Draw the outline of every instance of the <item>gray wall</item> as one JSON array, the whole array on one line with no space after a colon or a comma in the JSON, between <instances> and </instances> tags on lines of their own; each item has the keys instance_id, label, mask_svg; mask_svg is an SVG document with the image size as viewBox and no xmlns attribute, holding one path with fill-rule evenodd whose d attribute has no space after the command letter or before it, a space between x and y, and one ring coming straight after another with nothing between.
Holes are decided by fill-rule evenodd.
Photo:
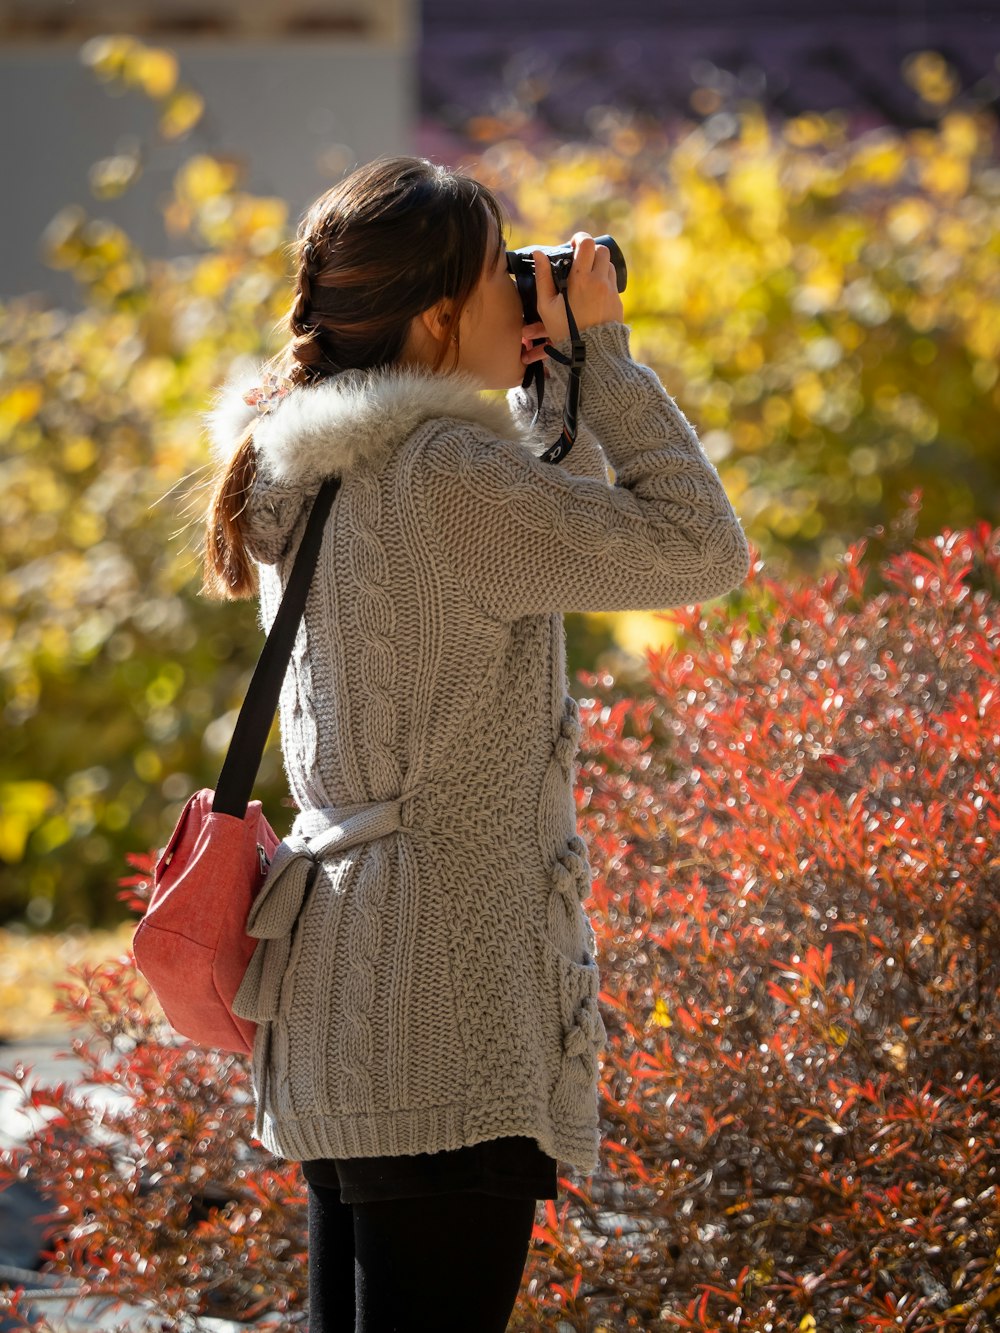
<instances>
[{"instance_id":1,"label":"gray wall","mask_svg":"<svg viewBox=\"0 0 1000 1333\"><path fill-rule=\"evenodd\" d=\"M49 269L40 259L38 238L61 207L74 203L123 227L148 255L162 257L180 253L191 246L165 235L157 202L170 193L173 172L193 152L215 152L246 161L245 188L254 193L279 195L289 202L293 224L309 202L337 179L343 168L387 152L411 152L416 93L413 52L407 45L324 38L313 40L282 38L269 43L232 40L163 40L180 60L180 82L193 87L206 99L203 119L182 141L157 143L155 104L134 89L116 97L79 61L80 42L10 42L0 52L0 179L3 183L0 216L0 299L38 290L51 303L78 309L75 285L69 275ZM144 175L117 199L100 200L91 195L86 174L94 161L115 153L130 136L143 142Z\"/></svg>"}]
</instances>

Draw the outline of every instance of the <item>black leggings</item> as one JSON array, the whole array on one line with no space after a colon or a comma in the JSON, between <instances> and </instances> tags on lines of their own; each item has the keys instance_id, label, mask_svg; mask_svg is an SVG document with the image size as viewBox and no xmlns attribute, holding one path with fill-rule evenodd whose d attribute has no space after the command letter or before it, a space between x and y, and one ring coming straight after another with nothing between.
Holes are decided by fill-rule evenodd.
<instances>
[{"instance_id":1,"label":"black leggings","mask_svg":"<svg viewBox=\"0 0 1000 1333\"><path fill-rule=\"evenodd\" d=\"M504 1333L515 1303L529 1247L536 1202L469 1191L349 1204L341 1203L338 1189L307 1184L309 1240L309 1333L467 1333L473 1326L480 1333Z\"/></svg>"}]
</instances>

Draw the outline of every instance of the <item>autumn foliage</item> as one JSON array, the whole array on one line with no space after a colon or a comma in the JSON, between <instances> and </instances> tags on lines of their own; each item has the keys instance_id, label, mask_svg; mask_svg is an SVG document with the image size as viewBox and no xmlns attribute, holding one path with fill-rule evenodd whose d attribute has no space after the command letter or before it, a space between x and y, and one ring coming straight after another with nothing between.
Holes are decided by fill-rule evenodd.
<instances>
[{"instance_id":1,"label":"autumn foliage","mask_svg":"<svg viewBox=\"0 0 1000 1333\"><path fill-rule=\"evenodd\" d=\"M912 504L881 567L868 568L861 540L816 584L775 579L758 559L748 583L722 603L674 611L677 646L650 655L647 687L628 694L612 676L581 676L585 730L576 797L595 872L590 912L597 933L608 1041L602 1072L604 1144L598 1173L563 1178L560 1202L541 1204L513 1330L624 1330L990 1330L1000 1317L1000 533L985 524L912 542ZM272 1160L254 1139L245 1062L183 1043L165 1032L127 957L98 969L83 967L61 1004L84 1027L76 1043L93 1085L124 1094L109 1109L11 1071L45 1123L23 1151L3 1158L3 1178L32 1174L57 1207L52 1263L148 1305L171 1331L197 1313L251 1320L266 1312L281 1329L305 1320L305 1204L298 1166ZM139 856L122 895L142 911L151 861ZM456 1238L455 1263L441 1281L468 1280L463 1238Z\"/></svg>"},{"instance_id":2,"label":"autumn foliage","mask_svg":"<svg viewBox=\"0 0 1000 1333\"><path fill-rule=\"evenodd\" d=\"M74 202L54 216L40 243L47 262L76 278L82 311L44 310L34 298L0 303L0 449L4 456L4 522L0 526L0 708L8 725L0 755L0 918L32 930L118 925L123 913L108 890L126 851L157 841L166 807L177 817L189 791L214 782L260 635L245 607L209 604L197 595L208 454L200 417L232 362L278 351L294 284L289 251L297 218L287 200L250 192L246 167L221 142L214 154L191 147L162 197L163 220L177 259L156 257L102 213L148 169L161 170L163 144L185 140L202 107L173 54L121 33L88 41L80 57L120 100L124 146L93 166L93 209ZM625 307L635 358L653 367L694 424L749 535L766 557L790 555L802 573L830 566L857 534L897 513L904 493L923 487L922 534L1000 518L1000 263L1000 144L996 116L931 52L908 61L905 72L937 118L930 128L852 127L841 112L770 118L752 101L654 126L613 107L596 108L587 140L539 142L523 122L497 123L467 166L501 191L512 212L511 244L557 242L580 228L617 237L629 263ZM603 648L649 642L649 621L631 613L566 618L571 663L591 666ZM258 791L274 812L285 784L275 750L267 752ZM150 142L132 119L134 98L152 101L157 128Z\"/></svg>"}]
</instances>

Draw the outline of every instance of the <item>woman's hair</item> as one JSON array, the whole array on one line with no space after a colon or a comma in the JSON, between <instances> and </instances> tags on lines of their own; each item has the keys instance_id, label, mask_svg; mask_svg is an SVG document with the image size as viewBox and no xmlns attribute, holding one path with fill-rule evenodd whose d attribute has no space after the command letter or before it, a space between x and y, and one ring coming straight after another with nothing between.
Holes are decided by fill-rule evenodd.
<instances>
[{"instance_id":1,"label":"woman's hair","mask_svg":"<svg viewBox=\"0 0 1000 1333\"><path fill-rule=\"evenodd\" d=\"M431 369L439 371L450 348L457 348L459 318L489 259L495 261L504 244L505 218L499 200L484 186L468 176L418 157L381 158L352 172L316 200L301 219L292 251L297 270L295 292L287 317L289 342L264 366L297 385L307 385L349 368L370 369L396 364L405 348L411 320L446 297L454 301L454 342L443 341ZM204 592L223 599L251 596L256 589L255 571L242 537L240 519L256 476L252 421L214 484L207 517ZM497 255L487 254L494 223Z\"/></svg>"}]
</instances>

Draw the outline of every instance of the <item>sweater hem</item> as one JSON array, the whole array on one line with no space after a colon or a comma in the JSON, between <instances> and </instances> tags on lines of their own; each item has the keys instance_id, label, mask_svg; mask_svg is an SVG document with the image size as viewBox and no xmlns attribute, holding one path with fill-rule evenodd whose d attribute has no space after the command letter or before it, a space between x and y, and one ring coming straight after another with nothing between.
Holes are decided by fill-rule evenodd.
<instances>
[{"instance_id":1,"label":"sweater hem","mask_svg":"<svg viewBox=\"0 0 1000 1333\"><path fill-rule=\"evenodd\" d=\"M599 1133L582 1127L562 1126L558 1133L529 1120L492 1123L481 1111L453 1104L370 1114L344 1115L276 1116L264 1111L259 1142L276 1157L293 1161L411 1154L453 1150L467 1145L506 1135L525 1135L535 1139L541 1150L561 1163L589 1176L598 1165Z\"/></svg>"}]
</instances>

